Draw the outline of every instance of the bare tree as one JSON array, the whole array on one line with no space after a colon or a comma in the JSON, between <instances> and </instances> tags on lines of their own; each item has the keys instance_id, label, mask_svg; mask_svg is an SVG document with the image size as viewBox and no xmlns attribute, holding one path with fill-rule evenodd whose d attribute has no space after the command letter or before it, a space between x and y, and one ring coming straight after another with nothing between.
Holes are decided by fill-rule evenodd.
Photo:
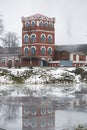
<instances>
[{"instance_id":1,"label":"bare tree","mask_svg":"<svg viewBox=\"0 0 87 130\"><path fill-rule=\"evenodd\" d=\"M14 32L7 32L9 33L5 34L4 38L1 38L2 42L3 40L2 45L9 48L12 47L17 47L19 44L19 39L16 33Z\"/></svg>"},{"instance_id":2,"label":"bare tree","mask_svg":"<svg viewBox=\"0 0 87 130\"><path fill-rule=\"evenodd\" d=\"M4 28L3 24L2 15L0 15L0 36L3 32Z\"/></svg>"}]
</instances>

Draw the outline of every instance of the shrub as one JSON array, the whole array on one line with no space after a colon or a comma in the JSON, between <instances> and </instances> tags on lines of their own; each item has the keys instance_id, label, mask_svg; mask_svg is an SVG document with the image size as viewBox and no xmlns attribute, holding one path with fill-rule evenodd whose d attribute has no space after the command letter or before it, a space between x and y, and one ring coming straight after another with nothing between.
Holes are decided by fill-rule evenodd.
<instances>
[{"instance_id":1,"label":"shrub","mask_svg":"<svg viewBox=\"0 0 87 130\"><path fill-rule=\"evenodd\" d=\"M76 68L75 70L75 74L78 74L76 75L83 73L84 71L84 69L82 68Z\"/></svg>"}]
</instances>

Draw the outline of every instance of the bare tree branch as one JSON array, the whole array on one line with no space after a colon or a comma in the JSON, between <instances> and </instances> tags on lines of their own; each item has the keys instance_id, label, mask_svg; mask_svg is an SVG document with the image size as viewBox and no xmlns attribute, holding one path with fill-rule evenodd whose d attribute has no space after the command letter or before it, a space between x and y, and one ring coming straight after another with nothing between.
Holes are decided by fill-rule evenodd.
<instances>
[{"instance_id":1,"label":"bare tree branch","mask_svg":"<svg viewBox=\"0 0 87 130\"><path fill-rule=\"evenodd\" d=\"M17 47L19 44L19 39L16 33L12 32L7 32L9 33L5 34L4 38L0 38L3 42L2 41L3 46L11 48L9 47Z\"/></svg>"}]
</instances>

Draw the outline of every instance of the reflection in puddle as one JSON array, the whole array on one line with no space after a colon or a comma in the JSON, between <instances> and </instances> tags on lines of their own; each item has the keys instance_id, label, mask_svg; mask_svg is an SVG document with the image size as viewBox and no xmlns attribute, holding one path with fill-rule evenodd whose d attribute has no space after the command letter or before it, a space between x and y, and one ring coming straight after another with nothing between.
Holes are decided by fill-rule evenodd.
<instances>
[{"instance_id":1,"label":"reflection in puddle","mask_svg":"<svg viewBox=\"0 0 87 130\"><path fill-rule=\"evenodd\" d=\"M87 95L83 93L84 94L76 93L78 94L73 93L73 91L72 87L68 88L55 86L39 86L32 85L28 86L22 86L18 85L20 86L6 86L3 88L2 86L0 89L0 128L7 130L52 130L61 130L66 128L66 130L68 130L67 128L72 126L72 127L81 123L87 123ZM54 95L57 94L58 96Z\"/></svg>"},{"instance_id":2,"label":"reflection in puddle","mask_svg":"<svg viewBox=\"0 0 87 130\"><path fill-rule=\"evenodd\" d=\"M15 98L9 97L8 98L4 97L0 98L1 102L0 103L0 128L2 128L8 130L15 130L13 129L20 130L54 130L55 122L55 113L54 109L53 104L50 98L46 97L36 97L30 96L28 97L13 97Z\"/></svg>"},{"instance_id":3,"label":"reflection in puddle","mask_svg":"<svg viewBox=\"0 0 87 130\"><path fill-rule=\"evenodd\" d=\"M47 129L52 130L50 129L54 130L55 113L53 107L52 101L48 98L44 97L40 98L41 97L32 97L26 98L28 97L23 97L22 100L23 101L22 104L23 102L22 107L22 122L23 130L49 130Z\"/></svg>"}]
</instances>

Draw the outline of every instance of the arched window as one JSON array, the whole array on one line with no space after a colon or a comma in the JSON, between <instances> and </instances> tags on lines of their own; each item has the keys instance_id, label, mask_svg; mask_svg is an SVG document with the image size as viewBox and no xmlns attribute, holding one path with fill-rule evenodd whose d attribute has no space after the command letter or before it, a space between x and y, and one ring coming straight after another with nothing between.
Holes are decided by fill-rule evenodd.
<instances>
[{"instance_id":1,"label":"arched window","mask_svg":"<svg viewBox=\"0 0 87 130\"><path fill-rule=\"evenodd\" d=\"M36 25L35 21L31 21L31 26L34 27Z\"/></svg>"},{"instance_id":2,"label":"arched window","mask_svg":"<svg viewBox=\"0 0 87 130\"><path fill-rule=\"evenodd\" d=\"M41 42L45 42L46 41L46 37L45 34L42 34L41 37Z\"/></svg>"},{"instance_id":3,"label":"arched window","mask_svg":"<svg viewBox=\"0 0 87 130\"><path fill-rule=\"evenodd\" d=\"M33 46L31 48L31 54L33 54L33 56L36 52L36 48L37 47Z\"/></svg>"},{"instance_id":4,"label":"arched window","mask_svg":"<svg viewBox=\"0 0 87 130\"><path fill-rule=\"evenodd\" d=\"M40 127L45 127L46 125L46 119L42 119L40 125L42 126Z\"/></svg>"},{"instance_id":5,"label":"arched window","mask_svg":"<svg viewBox=\"0 0 87 130\"><path fill-rule=\"evenodd\" d=\"M53 124L54 122L52 117L51 117L49 118L48 119L48 126L53 126Z\"/></svg>"},{"instance_id":6,"label":"arched window","mask_svg":"<svg viewBox=\"0 0 87 130\"><path fill-rule=\"evenodd\" d=\"M39 26L43 26L43 21L40 21L39 24Z\"/></svg>"},{"instance_id":7,"label":"arched window","mask_svg":"<svg viewBox=\"0 0 87 130\"><path fill-rule=\"evenodd\" d=\"M29 48L28 47L24 49L24 54L27 55L29 54Z\"/></svg>"},{"instance_id":8,"label":"arched window","mask_svg":"<svg viewBox=\"0 0 87 130\"><path fill-rule=\"evenodd\" d=\"M30 113L29 108L28 106L24 106L24 114L28 115Z\"/></svg>"},{"instance_id":9,"label":"arched window","mask_svg":"<svg viewBox=\"0 0 87 130\"><path fill-rule=\"evenodd\" d=\"M31 113L32 115L36 115L36 108L37 107L33 106L31 108Z\"/></svg>"},{"instance_id":10,"label":"arched window","mask_svg":"<svg viewBox=\"0 0 87 130\"><path fill-rule=\"evenodd\" d=\"M51 55L52 55L52 49L53 48L49 47L48 47L47 51L48 49L48 54Z\"/></svg>"},{"instance_id":11,"label":"arched window","mask_svg":"<svg viewBox=\"0 0 87 130\"><path fill-rule=\"evenodd\" d=\"M25 23L25 27L29 27L29 21L26 21Z\"/></svg>"},{"instance_id":12,"label":"arched window","mask_svg":"<svg viewBox=\"0 0 87 130\"><path fill-rule=\"evenodd\" d=\"M30 123L30 120L26 118L25 117L23 122L25 127L29 127Z\"/></svg>"},{"instance_id":13,"label":"arched window","mask_svg":"<svg viewBox=\"0 0 87 130\"><path fill-rule=\"evenodd\" d=\"M45 22L44 25L46 27L48 27L48 22Z\"/></svg>"},{"instance_id":14,"label":"arched window","mask_svg":"<svg viewBox=\"0 0 87 130\"><path fill-rule=\"evenodd\" d=\"M36 40L36 35L34 34L32 34L30 38L31 38L31 42L35 42Z\"/></svg>"},{"instance_id":15,"label":"arched window","mask_svg":"<svg viewBox=\"0 0 87 130\"><path fill-rule=\"evenodd\" d=\"M5 59L1 59L1 63L5 63Z\"/></svg>"},{"instance_id":16,"label":"arched window","mask_svg":"<svg viewBox=\"0 0 87 130\"><path fill-rule=\"evenodd\" d=\"M53 37L52 39L52 35L48 35L47 40L48 38L48 43L52 43Z\"/></svg>"},{"instance_id":17,"label":"arched window","mask_svg":"<svg viewBox=\"0 0 87 130\"><path fill-rule=\"evenodd\" d=\"M48 106L48 109L47 110L50 115L53 111L53 107L52 106Z\"/></svg>"},{"instance_id":18,"label":"arched window","mask_svg":"<svg viewBox=\"0 0 87 130\"><path fill-rule=\"evenodd\" d=\"M41 108L41 115L47 114L46 113L46 108L47 107L43 106Z\"/></svg>"},{"instance_id":19,"label":"arched window","mask_svg":"<svg viewBox=\"0 0 87 130\"><path fill-rule=\"evenodd\" d=\"M49 24L49 27L53 28L51 27L53 27L53 23L51 21Z\"/></svg>"},{"instance_id":20,"label":"arched window","mask_svg":"<svg viewBox=\"0 0 87 130\"><path fill-rule=\"evenodd\" d=\"M24 41L26 44L29 40L29 36L28 35L24 35Z\"/></svg>"},{"instance_id":21,"label":"arched window","mask_svg":"<svg viewBox=\"0 0 87 130\"><path fill-rule=\"evenodd\" d=\"M37 126L37 122L35 118L32 118L31 125L31 126L35 128Z\"/></svg>"},{"instance_id":22,"label":"arched window","mask_svg":"<svg viewBox=\"0 0 87 130\"><path fill-rule=\"evenodd\" d=\"M46 49L43 45L41 48L41 53L43 56L46 52Z\"/></svg>"}]
</instances>

